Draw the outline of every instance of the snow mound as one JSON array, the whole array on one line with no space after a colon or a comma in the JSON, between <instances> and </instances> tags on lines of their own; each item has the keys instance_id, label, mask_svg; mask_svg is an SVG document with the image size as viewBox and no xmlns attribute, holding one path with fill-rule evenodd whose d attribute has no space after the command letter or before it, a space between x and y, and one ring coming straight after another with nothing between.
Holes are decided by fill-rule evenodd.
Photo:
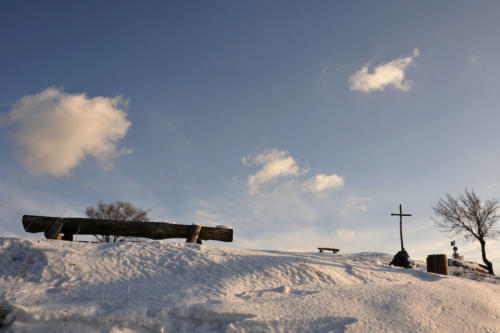
<instances>
[{"instance_id":1,"label":"snow mound","mask_svg":"<svg viewBox=\"0 0 500 333\"><path fill-rule=\"evenodd\" d=\"M338 254L239 250L215 246L155 241L144 243L123 243L101 244L9 238L0 238L0 295L8 294L8 303L17 318L9 329L13 332L286 332L433 332L498 332L500 325L500 279L493 277L484 278L485 283L452 276L443 276L425 272L425 264L414 270L390 267L391 255L378 253Z\"/></svg>"}]
</instances>

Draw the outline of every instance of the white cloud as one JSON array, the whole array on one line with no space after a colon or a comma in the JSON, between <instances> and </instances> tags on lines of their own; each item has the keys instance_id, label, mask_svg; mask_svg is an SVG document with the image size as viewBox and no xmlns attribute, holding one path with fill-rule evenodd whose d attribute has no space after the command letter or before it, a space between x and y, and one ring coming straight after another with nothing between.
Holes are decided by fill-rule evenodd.
<instances>
[{"instance_id":1,"label":"white cloud","mask_svg":"<svg viewBox=\"0 0 500 333\"><path fill-rule=\"evenodd\" d=\"M281 151L275 148L256 155L251 155L242 159L242 163L245 165L247 164L262 165L262 168L256 173L248 177L247 184L250 194L255 194L261 185L279 177L288 176L295 176L299 175L301 171L293 157L286 151Z\"/></svg>"},{"instance_id":2,"label":"white cloud","mask_svg":"<svg viewBox=\"0 0 500 333\"><path fill-rule=\"evenodd\" d=\"M268 194L272 193L275 197L277 194L289 196L293 193L298 195L300 191L306 191L321 194L325 191L335 189L344 185L344 178L336 174L326 175L328 174L318 174L310 178L302 181L295 178L305 175L309 170L298 167L296 160L292 157L288 151L282 151L275 148L270 150L267 150L260 154L247 156L242 158L242 165L262 165L262 168L254 174L249 176L246 184L249 191L250 195L263 194L261 190L264 184L271 183L276 186L273 188L266 187ZM293 177L295 179L284 181L277 181L285 176Z\"/></svg>"},{"instance_id":3,"label":"white cloud","mask_svg":"<svg viewBox=\"0 0 500 333\"><path fill-rule=\"evenodd\" d=\"M414 49L412 56L399 58L383 64L376 66L370 74L368 65L364 66L349 78L350 88L351 91L360 91L367 92L375 90L383 91L388 86L404 91L409 91L412 85L412 81L408 80L405 80L405 70L414 60L420 53L419 53L418 49Z\"/></svg>"},{"instance_id":4,"label":"white cloud","mask_svg":"<svg viewBox=\"0 0 500 333\"><path fill-rule=\"evenodd\" d=\"M329 175L323 174L317 174L317 175L303 182L301 185L303 189L309 191L319 193L331 189L335 189L344 185L344 179L340 176L336 174Z\"/></svg>"},{"instance_id":5,"label":"white cloud","mask_svg":"<svg viewBox=\"0 0 500 333\"><path fill-rule=\"evenodd\" d=\"M340 228L342 229L338 229L336 232L339 238L344 239L350 239L354 237L356 233L354 230L350 230L345 228Z\"/></svg>"},{"instance_id":6,"label":"white cloud","mask_svg":"<svg viewBox=\"0 0 500 333\"><path fill-rule=\"evenodd\" d=\"M14 136L16 157L28 172L39 175L46 174L58 177L69 175L70 170L77 166L86 156L93 156L106 168L112 167L111 160L118 155L131 151L117 149L117 142L125 136L131 124L124 110L127 102L121 97L98 97L90 98L84 94L69 94L58 88L50 87L35 95L28 95L21 98L8 114L8 123L18 125Z\"/></svg>"}]
</instances>

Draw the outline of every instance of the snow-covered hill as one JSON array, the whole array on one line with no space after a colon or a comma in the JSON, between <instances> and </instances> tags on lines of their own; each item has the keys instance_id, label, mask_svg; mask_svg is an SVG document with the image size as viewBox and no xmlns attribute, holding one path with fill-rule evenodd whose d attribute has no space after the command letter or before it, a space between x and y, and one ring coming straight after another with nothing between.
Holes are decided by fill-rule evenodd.
<instances>
[{"instance_id":1,"label":"snow-covered hill","mask_svg":"<svg viewBox=\"0 0 500 333\"><path fill-rule=\"evenodd\" d=\"M14 332L500 332L500 278L486 277L481 281L426 273L424 263L414 270L388 267L391 256L379 253L338 254L324 253L294 253L241 250L213 246L166 242L100 244L9 238L0 238L0 295L6 295L10 312L8 319L16 315L16 319L9 329Z\"/></svg>"}]
</instances>

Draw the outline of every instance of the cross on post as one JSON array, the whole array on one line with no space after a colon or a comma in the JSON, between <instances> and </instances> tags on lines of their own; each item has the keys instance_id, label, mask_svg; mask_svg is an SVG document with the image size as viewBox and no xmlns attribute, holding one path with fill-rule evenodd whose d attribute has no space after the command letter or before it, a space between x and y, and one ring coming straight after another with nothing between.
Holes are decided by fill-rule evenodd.
<instances>
[{"instance_id":1,"label":"cross on post","mask_svg":"<svg viewBox=\"0 0 500 333\"><path fill-rule=\"evenodd\" d=\"M410 214L403 214L402 211L402 206L400 203L399 208L399 213L391 213L391 216L399 216L400 218L400 233L401 247L401 251L405 250L404 249L403 242L402 225L402 220L403 216L413 216Z\"/></svg>"}]
</instances>

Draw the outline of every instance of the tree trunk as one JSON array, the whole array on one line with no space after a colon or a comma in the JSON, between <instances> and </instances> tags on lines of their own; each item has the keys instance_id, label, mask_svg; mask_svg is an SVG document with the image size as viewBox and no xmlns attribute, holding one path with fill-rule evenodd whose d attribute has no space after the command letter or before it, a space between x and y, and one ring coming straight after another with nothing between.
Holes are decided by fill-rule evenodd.
<instances>
[{"instance_id":1,"label":"tree trunk","mask_svg":"<svg viewBox=\"0 0 500 333\"><path fill-rule=\"evenodd\" d=\"M494 275L492 263L488 260L486 256L486 252L485 247L486 243L484 240L480 240L482 256L482 259L484 263L487 267L489 274L490 274Z\"/></svg>"},{"instance_id":2,"label":"tree trunk","mask_svg":"<svg viewBox=\"0 0 500 333\"><path fill-rule=\"evenodd\" d=\"M438 274L447 275L449 274L448 265L448 260L446 254L437 254L435 255L431 255L427 256L426 263L427 261L427 272L437 273Z\"/></svg>"}]
</instances>

